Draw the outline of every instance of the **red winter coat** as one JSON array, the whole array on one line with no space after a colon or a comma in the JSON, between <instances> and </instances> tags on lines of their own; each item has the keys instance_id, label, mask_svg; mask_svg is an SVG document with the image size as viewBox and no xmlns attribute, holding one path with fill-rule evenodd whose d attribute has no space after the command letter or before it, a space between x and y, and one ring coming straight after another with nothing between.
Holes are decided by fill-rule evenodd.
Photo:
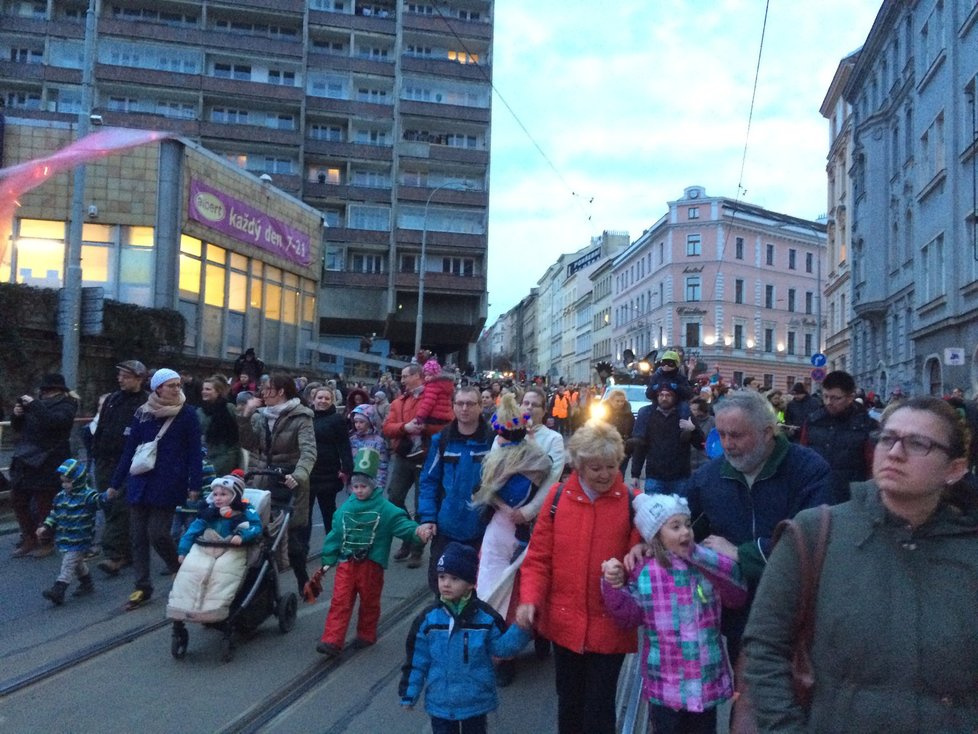
<instances>
[{"instance_id":1,"label":"red winter coat","mask_svg":"<svg viewBox=\"0 0 978 734\"><path fill-rule=\"evenodd\" d=\"M631 547L640 541L639 534L632 528L629 491L620 475L610 490L592 501L583 493L576 469L566 481L555 512L551 513L554 494L559 484L551 487L538 515L526 556L521 568L520 601L536 606L538 631L556 644L578 653L591 652L610 654L635 652L637 645L635 630L623 630L605 609L600 588L602 562L612 558L622 559Z\"/></svg>"},{"instance_id":2,"label":"red winter coat","mask_svg":"<svg viewBox=\"0 0 978 734\"><path fill-rule=\"evenodd\" d=\"M389 440L392 454L397 452L401 440L409 435L404 430L404 425L414 419L416 415L419 398L412 393L406 393L396 398L390 405L390 409L382 427L382 435ZM421 435L425 437L425 446L429 437L442 428L436 425L425 425Z\"/></svg>"},{"instance_id":3,"label":"red winter coat","mask_svg":"<svg viewBox=\"0 0 978 734\"><path fill-rule=\"evenodd\" d=\"M416 416L423 424L444 424L450 422L454 419L453 402L453 395L455 387L453 377L443 374L434 376L430 381L426 382L417 407Z\"/></svg>"}]
</instances>

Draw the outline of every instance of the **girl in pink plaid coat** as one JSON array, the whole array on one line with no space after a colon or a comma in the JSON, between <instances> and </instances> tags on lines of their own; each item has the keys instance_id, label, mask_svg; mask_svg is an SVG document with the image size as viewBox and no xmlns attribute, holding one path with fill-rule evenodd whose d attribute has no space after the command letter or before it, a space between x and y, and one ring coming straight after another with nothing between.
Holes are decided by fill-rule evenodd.
<instances>
[{"instance_id":1,"label":"girl in pink plaid coat","mask_svg":"<svg viewBox=\"0 0 978 734\"><path fill-rule=\"evenodd\" d=\"M634 523L654 555L635 568L625 584L623 563L615 558L603 563L602 595L608 612L624 627L642 626L641 649L643 691L649 702L649 716L656 734L716 732L716 706L733 695L730 667L720 633L721 605L736 608L747 602L747 589L735 561L694 543L688 504L679 495L638 495L633 501Z\"/></svg>"}]
</instances>

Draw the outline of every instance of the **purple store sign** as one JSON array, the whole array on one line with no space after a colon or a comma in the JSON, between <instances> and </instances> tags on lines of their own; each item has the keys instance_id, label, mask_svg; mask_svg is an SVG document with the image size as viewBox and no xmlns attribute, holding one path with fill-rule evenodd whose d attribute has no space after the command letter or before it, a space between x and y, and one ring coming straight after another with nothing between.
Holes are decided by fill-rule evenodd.
<instances>
[{"instance_id":1,"label":"purple store sign","mask_svg":"<svg viewBox=\"0 0 978 734\"><path fill-rule=\"evenodd\" d=\"M277 219L273 218L241 201L207 185L196 179L191 179L188 207L188 217L242 242L250 244L295 263L305 266L309 265L311 258L310 237L304 233Z\"/></svg>"}]
</instances>

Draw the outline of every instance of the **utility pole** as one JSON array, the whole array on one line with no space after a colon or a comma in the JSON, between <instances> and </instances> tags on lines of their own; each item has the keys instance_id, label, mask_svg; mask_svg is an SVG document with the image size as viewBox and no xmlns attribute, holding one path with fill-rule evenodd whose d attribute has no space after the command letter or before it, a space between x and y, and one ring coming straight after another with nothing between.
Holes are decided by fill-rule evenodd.
<instances>
[{"instance_id":1,"label":"utility pole","mask_svg":"<svg viewBox=\"0 0 978 734\"><path fill-rule=\"evenodd\" d=\"M82 276L81 254L83 221L85 214L85 200L86 166L82 163L73 170L73 187L62 298L63 298L62 372L68 385L77 388L80 349ZM100 0L90 0L86 16L86 25L84 46L81 102L77 126L77 135L80 140L88 134L93 100L93 85L96 39L96 26Z\"/></svg>"}]
</instances>

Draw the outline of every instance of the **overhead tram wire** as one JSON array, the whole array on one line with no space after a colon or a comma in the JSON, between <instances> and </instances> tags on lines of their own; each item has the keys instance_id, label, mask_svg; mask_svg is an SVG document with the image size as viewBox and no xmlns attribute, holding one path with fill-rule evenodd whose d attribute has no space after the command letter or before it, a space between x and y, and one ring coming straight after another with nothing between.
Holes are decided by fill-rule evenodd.
<instances>
[{"instance_id":1,"label":"overhead tram wire","mask_svg":"<svg viewBox=\"0 0 978 734\"><path fill-rule=\"evenodd\" d=\"M590 207L594 200L594 196L583 196L577 192L573 188L553 162L547 155L493 81L488 75L482 65L476 65L479 72L505 107L524 134L555 175L567 189L571 196ZM450 18L444 14L438 2L432 2L436 14L442 19L468 58L473 58L472 53L457 33L450 22ZM591 216L589 212L586 219L591 222Z\"/></svg>"},{"instance_id":2,"label":"overhead tram wire","mask_svg":"<svg viewBox=\"0 0 978 734\"><path fill-rule=\"evenodd\" d=\"M741 164L732 214L732 220L736 216L742 194L747 193L742 183L745 169L754 109L755 105L765 38L770 4L770 0L766 0L760 39L749 111ZM715 298L717 285L722 269L728 232L728 228L724 227L721 241L716 274L714 278L714 296Z\"/></svg>"}]
</instances>

